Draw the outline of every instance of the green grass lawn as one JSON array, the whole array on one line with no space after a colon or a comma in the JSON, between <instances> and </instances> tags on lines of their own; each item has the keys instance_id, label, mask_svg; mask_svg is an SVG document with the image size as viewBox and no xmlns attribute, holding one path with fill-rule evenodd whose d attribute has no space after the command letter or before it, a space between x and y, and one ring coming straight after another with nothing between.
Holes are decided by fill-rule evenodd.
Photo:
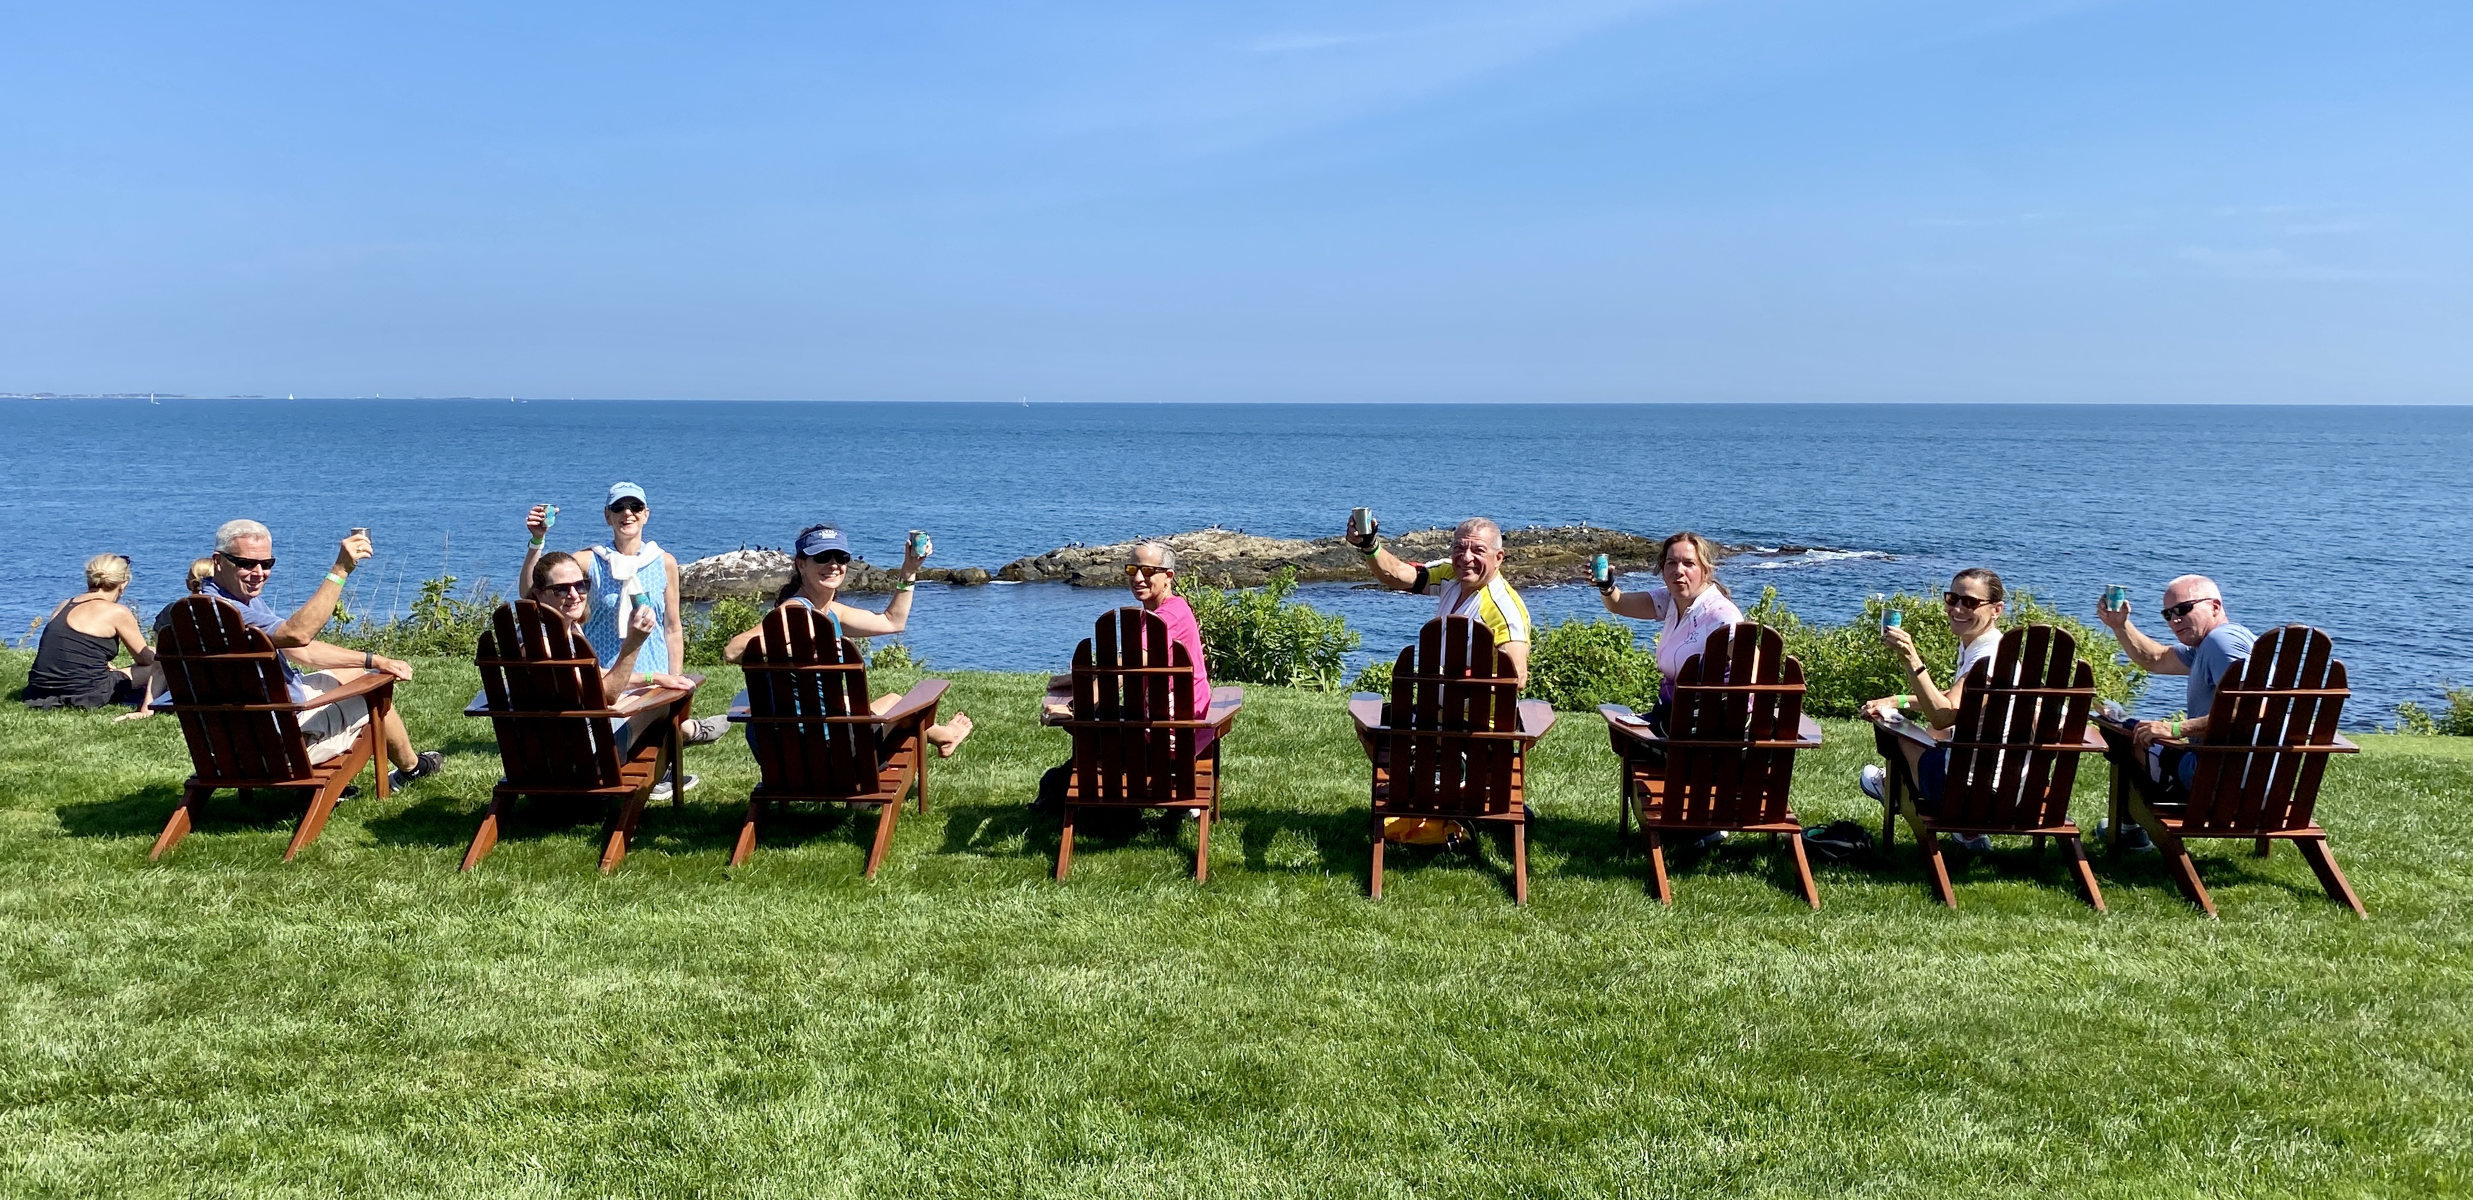
<instances>
[{"instance_id":1,"label":"green grass lawn","mask_svg":"<svg viewBox=\"0 0 2473 1200\"><path fill-rule=\"evenodd\" d=\"M2204 920L2149 857L2098 862L2111 914L2085 907L2059 858L2010 845L1960 873L1961 911L1931 901L1911 843L1877 861L1818 865L1825 910L1808 912L1767 839L1743 838L1676 869L1676 907L1661 910L1614 844L1614 762L1594 714L1566 714L1534 758L1533 904L1510 904L1506 854L1395 853L1385 901L1366 900L1365 769L1337 697L1255 687L1229 745L1229 791L1207 886L1191 883L1192 823L1080 839L1072 881L1050 881L1056 825L1021 808L1066 739L1032 724L1037 677L959 674L947 699L980 722L958 757L934 767L931 813L906 819L881 877L859 878L867 820L805 815L773 826L746 869L723 868L755 771L741 735L687 753L702 782L682 810L656 806L618 873L596 873L598 814L524 809L478 872L454 870L500 768L487 725L456 714L477 685L469 664L428 660L402 696L419 745L446 749L448 770L385 801L350 801L297 864L279 861L296 809L286 797L243 808L226 793L166 862L145 860L188 767L176 723L0 709L0 1193L11 1195L1777 1195L2418 1195L2463 1191L2473 1153L2467 892L2473 741L2376 737L2333 769L2320 813L2372 919L2336 907L2289 847L2263 863L2233 843L2198 850L2225 919ZM1797 777L1802 817L1878 819L1851 779L1871 750L1865 730L1837 722ZM2076 815L2100 816L2103 768L2089 765ZM28 655L0 654L0 689L22 686ZM697 708L717 712L737 678L717 671Z\"/></svg>"}]
</instances>

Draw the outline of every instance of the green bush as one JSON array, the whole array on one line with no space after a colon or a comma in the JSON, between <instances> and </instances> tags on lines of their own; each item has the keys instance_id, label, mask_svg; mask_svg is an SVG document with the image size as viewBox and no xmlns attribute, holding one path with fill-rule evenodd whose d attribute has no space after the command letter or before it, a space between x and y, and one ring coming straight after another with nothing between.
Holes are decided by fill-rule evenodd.
<instances>
[{"instance_id":1,"label":"green bush","mask_svg":"<svg viewBox=\"0 0 2473 1200\"><path fill-rule=\"evenodd\" d=\"M344 647L365 650L395 658L430 657L472 658L480 635L491 627L494 613L503 600L493 591L477 591L462 597L455 596L456 576L446 575L423 581L407 615L379 624L367 624L340 604L321 639Z\"/></svg>"},{"instance_id":2,"label":"green bush","mask_svg":"<svg viewBox=\"0 0 2473 1200\"><path fill-rule=\"evenodd\" d=\"M1395 667L1395 659L1378 659L1360 670L1349 685L1351 691L1369 692L1388 697Z\"/></svg>"},{"instance_id":3,"label":"green bush","mask_svg":"<svg viewBox=\"0 0 2473 1200\"><path fill-rule=\"evenodd\" d=\"M686 642L683 662L689 667L723 665L722 651L730 640L760 623L769 610L757 601L742 597L724 597L699 611L691 609L682 616Z\"/></svg>"},{"instance_id":4,"label":"green bush","mask_svg":"<svg viewBox=\"0 0 2473 1200\"><path fill-rule=\"evenodd\" d=\"M2473 736L2473 688L2450 687L2445 692L2445 708L2436 713L2415 702L2404 702L2398 706L2399 732L2421 735Z\"/></svg>"},{"instance_id":5,"label":"green bush","mask_svg":"<svg viewBox=\"0 0 2473 1200\"><path fill-rule=\"evenodd\" d=\"M1269 684L1329 691L1342 685L1344 655L1358 645L1362 637L1340 615L1326 614L1301 603L1285 603L1297 586L1294 568L1282 568L1262 588L1221 590L1187 577L1179 580L1178 591L1191 605L1201 633L1213 681Z\"/></svg>"},{"instance_id":6,"label":"green bush","mask_svg":"<svg viewBox=\"0 0 2473 1200\"><path fill-rule=\"evenodd\" d=\"M1860 618L1847 624L1825 625L1805 621L1781 604L1773 588L1765 588L1758 603L1746 611L1746 618L1779 630L1787 652L1801 662L1807 680L1806 711L1818 716L1851 717L1865 700L1908 690L1904 665L1878 633L1885 611L1901 611L1903 624L1940 684L1947 685L1958 647L1937 597L1904 593L1868 600ZM2080 657L2090 664L2099 696L2127 705L2143 691L2147 673L2120 660L2118 645L2108 630L2091 626L2039 604L2030 593L2010 592L2004 629L2038 623L2057 626L2075 637Z\"/></svg>"},{"instance_id":7,"label":"green bush","mask_svg":"<svg viewBox=\"0 0 2473 1200\"><path fill-rule=\"evenodd\" d=\"M1601 618L1584 623L1569 618L1532 642L1526 697L1548 701L1557 710L1586 711L1607 703L1626 705L1645 711L1656 701L1660 680L1654 654L1637 643L1631 625Z\"/></svg>"}]
</instances>

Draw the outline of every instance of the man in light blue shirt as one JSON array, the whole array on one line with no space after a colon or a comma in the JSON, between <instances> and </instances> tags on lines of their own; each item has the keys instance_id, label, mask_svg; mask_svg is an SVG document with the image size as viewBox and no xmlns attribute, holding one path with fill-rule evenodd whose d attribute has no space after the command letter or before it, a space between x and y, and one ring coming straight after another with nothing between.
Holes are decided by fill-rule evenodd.
<instances>
[{"instance_id":1,"label":"man in light blue shirt","mask_svg":"<svg viewBox=\"0 0 2473 1200\"><path fill-rule=\"evenodd\" d=\"M2163 806L2187 801L2186 790L2195 775L2196 757L2176 748L2158 745L2158 739L2179 738L2192 743L2204 741L2216 690L2226 676L2249 657L2254 640L2253 631L2228 619L2218 584L2203 575L2185 575L2168 583L2162 598L2162 613L2178 644L2168 645L2154 641L2130 623L2130 605L2114 609L2098 604L2098 618L2112 630L2131 662L2153 674L2187 676L2183 719L2139 722L2125 734L2106 729L2114 760L2146 768L2131 771L2131 779L2159 783L2160 787L2147 789L2151 800Z\"/></svg>"}]
</instances>

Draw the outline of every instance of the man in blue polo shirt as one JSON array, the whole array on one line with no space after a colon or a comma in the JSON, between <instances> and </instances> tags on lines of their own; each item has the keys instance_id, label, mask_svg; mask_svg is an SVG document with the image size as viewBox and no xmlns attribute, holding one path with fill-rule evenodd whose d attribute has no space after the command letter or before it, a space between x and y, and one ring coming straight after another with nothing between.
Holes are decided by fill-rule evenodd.
<instances>
[{"instance_id":1,"label":"man in blue polo shirt","mask_svg":"<svg viewBox=\"0 0 2473 1200\"><path fill-rule=\"evenodd\" d=\"M2105 729L2109 758L2129 768L2129 775L2159 808L2187 803L2187 789L2195 775L2197 757L2175 747L2160 745L2159 739L2179 738L2194 744L2205 740L2215 693L2222 680L2249 657L2256 635L2228 618L2218 584L2203 575L2183 575L2166 586L2161 611L2178 644L2166 645L2150 638L2130 623L2130 607L2096 608L2099 619L2111 629L2131 662L2153 674L2187 676L2183 719L2142 721L2126 732ZM2125 847L2144 841L2143 830L2124 830Z\"/></svg>"},{"instance_id":2,"label":"man in blue polo shirt","mask_svg":"<svg viewBox=\"0 0 2473 1200\"><path fill-rule=\"evenodd\" d=\"M316 641L340 601L344 581L373 550L366 533L356 532L342 540L333 567L299 609L285 618L262 595L276 563L269 530L255 520L235 519L217 529L213 574L200 585L199 593L234 607L247 625L264 633L277 651L294 701L305 703L371 670L384 671L408 682L414 674L409 663ZM370 718L366 701L354 698L304 711L298 720L314 763L343 752ZM415 752L397 707L388 711L381 729L391 762L403 764L390 774L390 787L436 773L443 763L440 751Z\"/></svg>"}]
</instances>

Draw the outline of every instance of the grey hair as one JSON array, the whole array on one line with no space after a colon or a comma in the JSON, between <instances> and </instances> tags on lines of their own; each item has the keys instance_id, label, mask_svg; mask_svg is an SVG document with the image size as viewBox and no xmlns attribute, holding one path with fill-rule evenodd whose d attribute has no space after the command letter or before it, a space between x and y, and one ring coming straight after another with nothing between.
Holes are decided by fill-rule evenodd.
<instances>
[{"instance_id":1,"label":"grey hair","mask_svg":"<svg viewBox=\"0 0 2473 1200\"><path fill-rule=\"evenodd\" d=\"M1480 533L1489 534L1497 549L1503 548L1503 537L1501 527L1493 520L1483 517L1472 517L1458 524L1454 531L1454 538L1468 534Z\"/></svg>"},{"instance_id":2,"label":"grey hair","mask_svg":"<svg viewBox=\"0 0 2473 1200\"><path fill-rule=\"evenodd\" d=\"M1177 561L1174 551L1162 542L1151 541L1138 544L1135 548L1136 555L1143 549L1154 550L1160 558L1157 566L1173 571L1177 569Z\"/></svg>"},{"instance_id":3,"label":"grey hair","mask_svg":"<svg viewBox=\"0 0 2473 1200\"><path fill-rule=\"evenodd\" d=\"M2168 582L2165 589L2167 593L2186 584L2194 585L2194 594L2184 599L2215 599L2220 602L2223 598L2220 588L2210 577L2194 574L2186 574Z\"/></svg>"},{"instance_id":4,"label":"grey hair","mask_svg":"<svg viewBox=\"0 0 2473 1200\"><path fill-rule=\"evenodd\" d=\"M238 518L226 522L217 529L215 537L215 550L220 553L230 553L237 542L244 538L268 538L271 542L271 532L260 522L245 518Z\"/></svg>"}]
</instances>

